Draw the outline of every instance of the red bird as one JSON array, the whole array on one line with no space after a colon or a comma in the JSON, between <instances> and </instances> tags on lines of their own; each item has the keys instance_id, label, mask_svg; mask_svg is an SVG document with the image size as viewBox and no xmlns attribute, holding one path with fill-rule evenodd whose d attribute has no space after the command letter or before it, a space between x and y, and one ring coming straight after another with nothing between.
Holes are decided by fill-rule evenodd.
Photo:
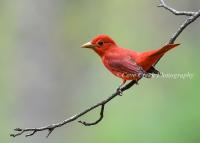
<instances>
[{"instance_id":1,"label":"red bird","mask_svg":"<svg viewBox=\"0 0 200 143\"><path fill-rule=\"evenodd\" d=\"M100 56L103 63L106 68L112 73L123 80L123 83L119 86L118 90L119 89L124 85L127 80L135 80L136 82L143 77L143 76L148 78L150 74L160 74L160 72L154 68L155 65L164 54L171 49L179 45L180 44L168 44L163 47L158 49L145 52L138 52L128 49L123 48L117 45L115 41L108 36L106 35L98 35L89 42L81 46L84 48L89 48L93 50Z\"/></svg>"}]
</instances>

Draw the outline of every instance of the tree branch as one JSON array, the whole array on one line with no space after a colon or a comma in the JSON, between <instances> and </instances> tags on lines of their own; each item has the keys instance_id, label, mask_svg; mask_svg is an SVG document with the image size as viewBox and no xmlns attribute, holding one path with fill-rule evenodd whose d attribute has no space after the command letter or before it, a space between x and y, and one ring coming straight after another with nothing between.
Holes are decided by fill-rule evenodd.
<instances>
[{"instance_id":1,"label":"tree branch","mask_svg":"<svg viewBox=\"0 0 200 143\"><path fill-rule=\"evenodd\" d=\"M187 16L192 16L196 13L195 12L185 11L178 11L168 6L164 1L165 0L160 0L160 5L158 5L158 7L162 7L176 15L179 15L184 16L182 15Z\"/></svg>"},{"instance_id":2,"label":"tree branch","mask_svg":"<svg viewBox=\"0 0 200 143\"><path fill-rule=\"evenodd\" d=\"M38 132L44 131L47 130L48 132L47 137L57 128L74 121L81 117L87 113L99 107L101 107L100 112L100 117L95 121L90 123L83 121L77 121L80 123L86 126L96 125L97 124L103 119L104 115L104 109L106 104L119 95L130 88L135 84L137 84L137 82L136 81L132 81L128 83L128 84L121 88L121 92L120 90L116 90L116 92L106 99L88 108L82 112L71 117L66 119L66 120L53 124L48 125L43 127L35 128L17 128L13 130L17 132L17 133L12 134L9 136L15 137L20 135L25 134L26 137L31 136L32 136ZM165 4L164 0L160 0L160 5L157 7L162 7L176 15L180 15L185 16L187 17L185 21L183 23L178 29L171 37L169 41L169 44L173 44L177 38L182 32L185 28L197 19L200 15L200 10L196 12L184 11L178 11L172 8Z\"/></svg>"},{"instance_id":3,"label":"tree branch","mask_svg":"<svg viewBox=\"0 0 200 143\"><path fill-rule=\"evenodd\" d=\"M102 104L101 107L100 115L99 119L91 123L88 123L84 121L79 121L77 122L81 123L86 126L89 126L97 124L103 119L104 109L105 104Z\"/></svg>"},{"instance_id":4,"label":"tree branch","mask_svg":"<svg viewBox=\"0 0 200 143\"><path fill-rule=\"evenodd\" d=\"M61 122L59 122L55 124L53 124L38 128L24 128L26 129L19 128L13 129L19 133L13 134L12 134L9 136L15 137L21 135L25 133L28 133L24 136L28 137L33 135L37 132L38 132L46 130L48 131L47 137L51 134L54 129L62 126L66 124L74 121L81 117L90 111L100 106L101 106L100 117L99 119L94 122L90 123L88 123L84 121L80 121L78 122L86 126L95 125L100 122L103 118L104 108L106 104L107 103L117 96L121 94L120 92L123 92L127 90L132 87L132 86L137 83L134 81L132 81L130 82L122 88L121 87L121 91L118 90L109 97L106 99L94 105L80 113L73 116Z\"/></svg>"},{"instance_id":5,"label":"tree branch","mask_svg":"<svg viewBox=\"0 0 200 143\"><path fill-rule=\"evenodd\" d=\"M197 19L200 15L200 10L196 12L184 11L178 11L172 8L167 5L166 4L164 1L165 0L160 0L160 5L158 5L158 7L162 7L176 15L188 16L187 17L185 21L184 21L178 29L171 37L169 41L169 44L173 44L177 38L182 32L185 28Z\"/></svg>"}]
</instances>

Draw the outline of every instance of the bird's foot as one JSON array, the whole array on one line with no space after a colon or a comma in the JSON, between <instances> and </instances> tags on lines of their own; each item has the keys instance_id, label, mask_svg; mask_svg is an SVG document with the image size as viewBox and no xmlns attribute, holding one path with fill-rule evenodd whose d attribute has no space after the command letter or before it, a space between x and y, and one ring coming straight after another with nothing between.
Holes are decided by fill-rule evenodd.
<instances>
[{"instance_id":1,"label":"bird's foot","mask_svg":"<svg viewBox=\"0 0 200 143\"><path fill-rule=\"evenodd\" d=\"M159 72L156 68L155 70L155 66L154 68L153 66L146 72L152 74L156 74L161 75L160 70Z\"/></svg>"},{"instance_id":2,"label":"bird's foot","mask_svg":"<svg viewBox=\"0 0 200 143\"><path fill-rule=\"evenodd\" d=\"M143 76L146 78L151 78L152 76L152 74L151 73L147 73Z\"/></svg>"},{"instance_id":3,"label":"bird's foot","mask_svg":"<svg viewBox=\"0 0 200 143\"><path fill-rule=\"evenodd\" d=\"M117 91L116 91L120 97L121 95L122 97L123 92L122 92L121 88L117 88Z\"/></svg>"}]
</instances>

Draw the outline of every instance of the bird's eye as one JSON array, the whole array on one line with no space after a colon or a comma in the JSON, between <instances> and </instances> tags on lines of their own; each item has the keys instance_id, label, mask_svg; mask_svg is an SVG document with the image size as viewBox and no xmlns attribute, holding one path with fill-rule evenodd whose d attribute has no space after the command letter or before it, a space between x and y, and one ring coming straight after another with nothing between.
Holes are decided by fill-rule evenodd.
<instances>
[{"instance_id":1,"label":"bird's eye","mask_svg":"<svg viewBox=\"0 0 200 143\"><path fill-rule=\"evenodd\" d=\"M103 41L99 41L98 44L100 46L101 46L105 43Z\"/></svg>"}]
</instances>

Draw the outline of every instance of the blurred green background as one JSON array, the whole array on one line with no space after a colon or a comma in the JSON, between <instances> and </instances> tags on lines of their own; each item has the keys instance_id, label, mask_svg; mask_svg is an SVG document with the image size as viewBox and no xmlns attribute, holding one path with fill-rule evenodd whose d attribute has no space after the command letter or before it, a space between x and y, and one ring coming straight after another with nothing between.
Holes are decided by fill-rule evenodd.
<instances>
[{"instance_id":1,"label":"blurred green background","mask_svg":"<svg viewBox=\"0 0 200 143\"><path fill-rule=\"evenodd\" d=\"M37 127L63 120L106 98L114 91L121 81L112 75L103 67L98 56L93 52L89 50L80 48L80 45L88 41L93 37L102 33L110 35L119 45L139 51L151 50L159 47L168 41L172 33L176 31L184 19L184 17L176 16L161 8L155 7L159 4L159 0L142 0L138 1L130 0L86 0L84 1L78 0L0 0L0 7L0 108L0 142L3 143L53 143L57 142L62 143L78 143L82 142L87 143L100 143L104 142L119 143L196 143L200 142L200 94L199 87L200 79L199 75L200 71L199 63L200 43L200 18L181 34L177 41L181 46L167 54L159 63L157 67L161 72L170 73L185 73L189 72L195 75L192 80L186 79L144 79L140 81L140 85L131 89L122 96L115 99L106 106L105 115L105 119L96 126L88 127L84 127L76 122L67 125L54 131L48 139L44 138L47 132L41 132L29 138L21 136L14 138L9 137L9 133L13 133L13 128L20 127ZM200 9L200 1L196 0L177 1L167 0L167 3L180 10L196 10ZM81 118L82 120L91 121L95 120L99 116L98 109Z\"/></svg>"}]
</instances>

